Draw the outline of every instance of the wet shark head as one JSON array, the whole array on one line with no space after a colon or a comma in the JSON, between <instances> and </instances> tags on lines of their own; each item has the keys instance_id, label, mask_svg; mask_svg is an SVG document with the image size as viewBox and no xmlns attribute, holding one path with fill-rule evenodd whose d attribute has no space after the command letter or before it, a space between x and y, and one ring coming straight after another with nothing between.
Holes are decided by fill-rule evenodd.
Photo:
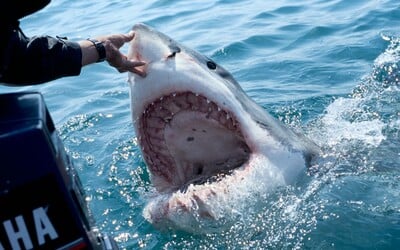
<instances>
[{"instance_id":1,"label":"wet shark head","mask_svg":"<svg viewBox=\"0 0 400 250\"><path fill-rule=\"evenodd\" d=\"M250 170L261 162L271 167L284 183L290 182L306 166L312 155L318 151L314 144L303 137L287 129L248 97L230 73L209 58L183 46L165 35L143 24L138 24L133 27L135 34L129 52L128 58L147 62L142 69L147 75L144 77L134 74L129 75L132 114L138 140L154 186L161 193L185 192L189 186L199 186L214 182L217 183L228 176L233 176ZM171 211L171 203L165 209Z\"/></svg>"}]
</instances>

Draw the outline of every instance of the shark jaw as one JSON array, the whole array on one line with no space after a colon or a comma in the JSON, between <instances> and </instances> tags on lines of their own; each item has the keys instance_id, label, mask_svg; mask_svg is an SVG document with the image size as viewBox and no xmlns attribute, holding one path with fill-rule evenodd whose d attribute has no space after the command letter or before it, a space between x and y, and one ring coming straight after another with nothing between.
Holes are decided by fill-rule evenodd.
<instances>
[{"instance_id":1,"label":"shark jaw","mask_svg":"<svg viewBox=\"0 0 400 250\"><path fill-rule=\"evenodd\" d=\"M129 78L132 116L139 143L154 186L157 191L156 196L151 199L144 210L145 217L155 225L171 225L185 230L196 231L200 228L210 228L214 229L229 225L226 218L231 218L230 222L234 222L238 211L245 213L247 206L251 206L252 197L272 190L278 186L292 183L305 168L312 156L318 153L317 147L304 137L289 130L249 98L234 79L231 74L210 59L176 42L169 37L143 24L138 24L133 27L136 36L131 42L128 58L147 62L142 71L146 73L145 77L130 73Z\"/></svg>"},{"instance_id":2,"label":"shark jaw","mask_svg":"<svg viewBox=\"0 0 400 250\"><path fill-rule=\"evenodd\" d=\"M214 102L201 95L190 92L173 93L163 96L147 105L137 123L143 155L153 177L153 182L158 191L163 192L178 191L184 191L189 184L199 185L209 181L213 181L215 176L227 174L233 170L244 165L248 160L251 152L241 131L240 125L231 111L222 109Z\"/></svg>"}]
</instances>

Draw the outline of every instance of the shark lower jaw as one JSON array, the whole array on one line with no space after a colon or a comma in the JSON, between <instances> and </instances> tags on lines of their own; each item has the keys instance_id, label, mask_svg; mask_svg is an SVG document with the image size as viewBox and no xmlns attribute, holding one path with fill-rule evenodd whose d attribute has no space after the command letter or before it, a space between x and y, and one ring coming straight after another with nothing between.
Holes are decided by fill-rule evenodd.
<instances>
[{"instance_id":1,"label":"shark lower jaw","mask_svg":"<svg viewBox=\"0 0 400 250\"><path fill-rule=\"evenodd\" d=\"M197 185L218 180L222 176L229 174L235 169L246 165L250 157L251 151L244 138L240 125L232 111L220 107L214 102L201 95L190 92L178 92L160 96L147 105L136 123L139 141L145 161L151 174L153 184L159 192L165 192L184 191L189 184Z\"/></svg>"}]
</instances>

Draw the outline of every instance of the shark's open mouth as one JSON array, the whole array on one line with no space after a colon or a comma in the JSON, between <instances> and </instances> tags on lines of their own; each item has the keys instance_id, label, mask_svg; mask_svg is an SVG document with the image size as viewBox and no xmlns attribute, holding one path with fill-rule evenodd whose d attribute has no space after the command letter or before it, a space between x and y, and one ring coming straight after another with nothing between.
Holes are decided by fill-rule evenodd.
<instances>
[{"instance_id":1,"label":"shark's open mouth","mask_svg":"<svg viewBox=\"0 0 400 250\"><path fill-rule=\"evenodd\" d=\"M161 96L146 106L142 115L137 123L138 135L144 157L152 175L153 183L158 190L162 192L182 190L189 184L201 184L207 181L214 180L216 176L225 174L241 166L248 161L251 152L249 147L246 143L239 124L232 112L219 106L205 97L191 92L180 92Z\"/></svg>"}]
</instances>

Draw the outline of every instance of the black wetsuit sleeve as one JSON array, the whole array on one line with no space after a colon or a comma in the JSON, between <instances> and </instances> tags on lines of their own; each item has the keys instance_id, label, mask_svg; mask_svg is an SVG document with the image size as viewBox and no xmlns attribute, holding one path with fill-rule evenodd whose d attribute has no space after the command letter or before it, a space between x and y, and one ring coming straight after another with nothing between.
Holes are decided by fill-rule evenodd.
<instances>
[{"instance_id":1,"label":"black wetsuit sleeve","mask_svg":"<svg viewBox=\"0 0 400 250\"><path fill-rule=\"evenodd\" d=\"M37 84L53 80L61 77L79 75L82 67L81 65L82 55L81 49L78 43L48 36L41 36L29 38L24 35L18 28L11 31L9 29L8 40L6 46L2 48L0 53L1 57L0 82L12 85L28 85Z\"/></svg>"},{"instance_id":2,"label":"black wetsuit sleeve","mask_svg":"<svg viewBox=\"0 0 400 250\"><path fill-rule=\"evenodd\" d=\"M21 30L19 26L19 19L31 14L45 7L51 0L13 0L1 2L0 15L0 83L12 85L28 85L37 84L53 80L61 77L79 75L81 70L81 65L82 53L78 43L48 36L26 37Z\"/></svg>"}]
</instances>

